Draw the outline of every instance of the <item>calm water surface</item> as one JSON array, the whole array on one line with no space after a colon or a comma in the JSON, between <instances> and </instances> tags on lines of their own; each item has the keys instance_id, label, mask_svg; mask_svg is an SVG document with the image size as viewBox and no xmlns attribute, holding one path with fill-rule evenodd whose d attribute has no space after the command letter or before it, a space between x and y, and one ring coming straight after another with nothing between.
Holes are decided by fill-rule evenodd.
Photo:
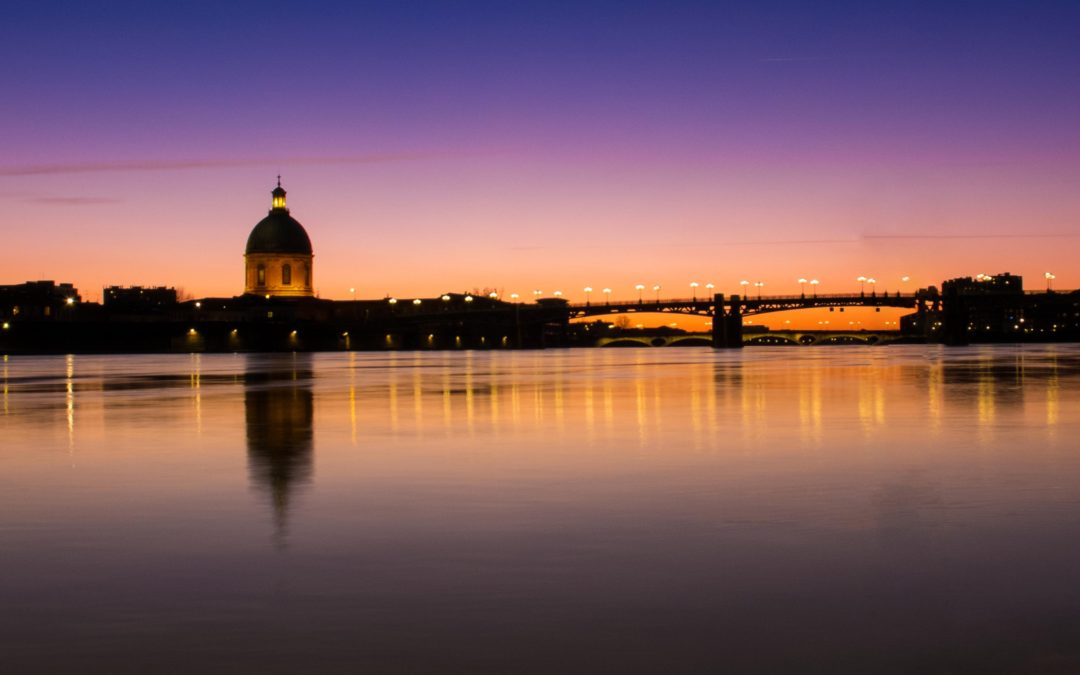
<instances>
[{"instance_id":1,"label":"calm water surface","mask_svg":"<svg viewBox=\"0 0 1080 675\"><path fill-rule=\"evenodd\" d=\"M1068 346L945 349L914 347L600 350L483 353L14 357L0 361L0 672L27 672L398 672L557 673L567 672L1080 673L1080 348Z\"/></svg>"}]
</instances>

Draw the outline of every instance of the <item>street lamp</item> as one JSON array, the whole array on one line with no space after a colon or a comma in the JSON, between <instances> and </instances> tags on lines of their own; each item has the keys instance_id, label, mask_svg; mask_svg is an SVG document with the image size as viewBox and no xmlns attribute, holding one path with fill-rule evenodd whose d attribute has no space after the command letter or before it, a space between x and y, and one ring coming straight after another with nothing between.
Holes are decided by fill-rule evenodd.
<instances>
[{"instance_id":1,"label":"street lamp","mask_svg":"<svg viewBox=\"0 0 1080 675\"><path fill-rule=\"evenodd\" d=\"M1049 272L1045 272L1044 277L1046 280L1047 288L1047 292L1051 292L1052 288L1052 281L1057 278L1053 273Z\"/></svg>"},{"instance_id":2,"label":"street lamp","mask_svg":"<svg viewBox=\"0 0 1080 675\"><path fill-rule=\"evenodd\" d=\"M553 296L556 297L561 297L563 294L561 290L557 290L553 292Z\"/></svg>"},{"instance_id":3,"label":"street lamp","mask_svg":"<svg viewBox=\"0 0 1080 675\"><path fill-rule=\"evenodd\" d=\"M493 300L497 299L498 297L498 293L494 291L492 291L489 295L488 297Z\"/></svg>"},{"instance_id":4,"label":"street lamp","mask_svg":"<svg viewBox=\"0 0 1080 675\"><path fill-rule=\"evenodd\" d=\"M518 300L520 296L516 293L511 293L510 298L514 301Z\"/></svg>"},{"instance_id":5,"label":"street lamp","mask_svg":"<svg viewBox=\"0 0 1080 675\"><path fill-rule=\"evenodd\" d=\"M534 300L538 301L541 295L542 295L542 291L538 289L534 289L536 290L533 290Z\"/></svg>"},{"instance_id":6,"label":"street lamp","mask_svg":"<svg viewBox=\"0 0 1080 675\"><path fill-rule=\"evenodd\" d=\"M807 279L803 278L799 278L798 283L800 284L801 292L801 297L805 299L805 284L807 283Z\"/></svg>"},{"instance_id":7,"label":"street lamp","mask_svg":"<svg viewBox=\"0 0 1080 675\"><path fill-rule=\"evenodd\" d=\"M692 290L692 298L695 303L696 301L696 293L698 286L699 288L699 283L695 281L690 283L690 286Z\"/></svg>"},{"instance_id":8,"label":"street lamp","mask_svg":"<svg viewBox=\"0 0 1080 675\"><path fill-rule=\"evenodd\" d=\"M605 296L605 304L610 305L610 298L611 290L612 289L604 287L606 288L601 289Z\"/></svg>"},{"instance_id":9,"label":"street lamp","mask_svg":"<svg viewBox=\"0 0 1080 675\"><path fill-rule=\"evenodd\" d=\"M635 285L635 289L639 291L639 304L642 304L642 297L643 291L645 287L644 285L639 283Z\"/></svg>"},{"instance_id":10,"label":"street lamp","mask_svg":"<svg viewBox=\"0 0 1080 675\"><path fill-rule=\"evenodd\" d=\"M870 279L867 279L867 283L871 285L872 291L872 298L876 293L874 289L874 285L876 284L876 279L872 278L868 278Z\"/></svg>"},{"instance_id":11,"label":"street lamp","mask_svg":"<svg viewBox=\"0 0 1080 675\"><path fill-rule=\"evenodd\" d=\"M355 287L350 287L349 290L350 293L352 298L352 301L355 302L355 291L356 291Z\"/></svg>"},{"instance_id":12,"label":"street lamp","mask_svg":"<svg viewBox=\"0 0 1080 675\"><path fill-rule=\"evenodd\" d=\"M748 280L741 280L739 283L742 288L744 300L747 296L747 288L750 283Z\"/></svg>"},{"instance_id":13,"label":"street lamp","mask_svg":"<svg viewBox=\"0 0 1080 675\"><path fill-rule=\"evenodd\" d=\"M656 302L658 305L659 301L659 292L661 289L661 285L658 284L653 286L653 289L656 295Z\"/></svg>"},{"instance_id":14,"label":"street lamp","mask_svg":"<svg viewBox=\"0 0 1080 675\"><path fill-rule=\"evenodd\" d=\"M860 295L864 295L865 282L867 281L867 277L863 276L858 276L857 280L860 284Z\"/></svg>"},{"instance_id":15,"label":"street lamp","mask_svg":"<svg viewBox=\"0 0 1080 675\"><path fill-rule=\"evenodd\" d=\"M757 292L758 300L762 299L761 298L761 288L765 285L763 281L756 281L753 285L757 288Z\"/></svg>"},{"instance_id":16,"label":"street lamp","mask_svg":"<svg viewBox=\"0 0 1080 675\"><path fill-rule=\"evenodd\" d=\"M591 293L593 289L591 287L587 286L584 289L585 296L586 300L586 305L589 306L590 302L590 293Z\"/></svg>"},{"instance_id":17,"label":"street lamp","mask_svg":"<svg viewBox=\"0 0 1080 675\"><path fill-rule=\"evenodd\" d=\"M711 281L705 285L706 289L710 299L712 299L713 295L713 290L715 287L715 283L714 285Z\"/></svg>"},{"instance_id":18,"label":"street lamp","mask_svg":"<svg viewBox=\"0 0 1080 675\"><path fill-rule=\"evenodd\" d=\"M820 282L816 279L811 279L809 282L813 290L813 297L816 298L817 296L817 287Z\"/></svg>"}]
</instances>

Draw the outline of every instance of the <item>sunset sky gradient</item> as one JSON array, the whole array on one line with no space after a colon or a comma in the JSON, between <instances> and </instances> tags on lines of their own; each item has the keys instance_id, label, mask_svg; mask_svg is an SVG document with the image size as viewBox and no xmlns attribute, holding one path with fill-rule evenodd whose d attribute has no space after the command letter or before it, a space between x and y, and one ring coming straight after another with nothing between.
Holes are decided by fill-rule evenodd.
<instances>
[{"instance_id":1,"label":"sunset sky gradient","mask_svg":"<svg viewBox=\"0 0 1080 675\"><path fill-rule=\"evenodd\" d=\"M315 284L322 298L421 296L486 287L527 295L535 288L583 300L583 286L614 288L613 297L635 298L634 284L663 285L662 297L689 297L691 280L737 294L740 279L765 281L765 294L799 292L798 277L817 277L822 293L858 290L857 275L875 276L880 289L915 288L955 276L1008 271L1025 275L1028 288L1042 288L1044 271L1054 271L1058 288L1080 288L1080 2L847 2L388 2L382 3L200 2L34 2L7 7L1 27L0 192L4 202L1 284L42 278L73 282L92 300L110 284L175 285L196 296L240 294L246 236L267 211L276 174L281 172L292 211L315 243Z\"/></svg>"}]
</instances>

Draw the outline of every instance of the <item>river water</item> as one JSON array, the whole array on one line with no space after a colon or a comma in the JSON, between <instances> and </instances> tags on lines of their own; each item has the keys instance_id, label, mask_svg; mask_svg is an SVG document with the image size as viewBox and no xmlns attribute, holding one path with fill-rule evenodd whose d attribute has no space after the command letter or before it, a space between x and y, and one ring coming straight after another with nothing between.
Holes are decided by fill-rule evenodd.
<instances>
[{"instance_id":1,"label":"river water","mask_svg":"<svg viewBox=\"0 0 1080 675\"><path fill-rule=\"evenodd\" d=\"M3 359L0 422L0 672L245 672L560 673L567 672L1080 673L1080 347L1058 346L942 348L931 346L606 350L248 355L12 357Z\"/></svg>"}]
</instances>

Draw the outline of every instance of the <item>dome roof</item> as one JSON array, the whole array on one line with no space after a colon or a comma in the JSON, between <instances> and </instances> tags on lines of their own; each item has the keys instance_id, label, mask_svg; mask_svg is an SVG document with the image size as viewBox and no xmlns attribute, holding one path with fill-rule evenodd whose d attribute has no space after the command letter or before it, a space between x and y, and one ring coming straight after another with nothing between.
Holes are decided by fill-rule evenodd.
<instances>
[{"instance_id":1,"label":"dome roof","mask_svg":"<svg viewBox=\"0 0 1080 675\"><path fill-rule=\"evenodd\" d=\"M272 208L267 216L254 227L247 241L246 254L259 253L290 253L311 255L313 251L309 236L301 224L289 215L289 211L286 207L286 191L281 187L279 175L277 187L272 191Z\"/></svg>"},{"instance_id":2,"label":"dome roof","mask_svg":"<svg viewBox=\"0 0 1080 675\"><path fill-rule=\"evenodd\" d=\"M260 253L285 253L312 254L313 250L310 239L306 231L300 223L289 215L288 211L284 209L274 209L255 226L248 239L245 254Z\"/></svg>"}]
</instances>

